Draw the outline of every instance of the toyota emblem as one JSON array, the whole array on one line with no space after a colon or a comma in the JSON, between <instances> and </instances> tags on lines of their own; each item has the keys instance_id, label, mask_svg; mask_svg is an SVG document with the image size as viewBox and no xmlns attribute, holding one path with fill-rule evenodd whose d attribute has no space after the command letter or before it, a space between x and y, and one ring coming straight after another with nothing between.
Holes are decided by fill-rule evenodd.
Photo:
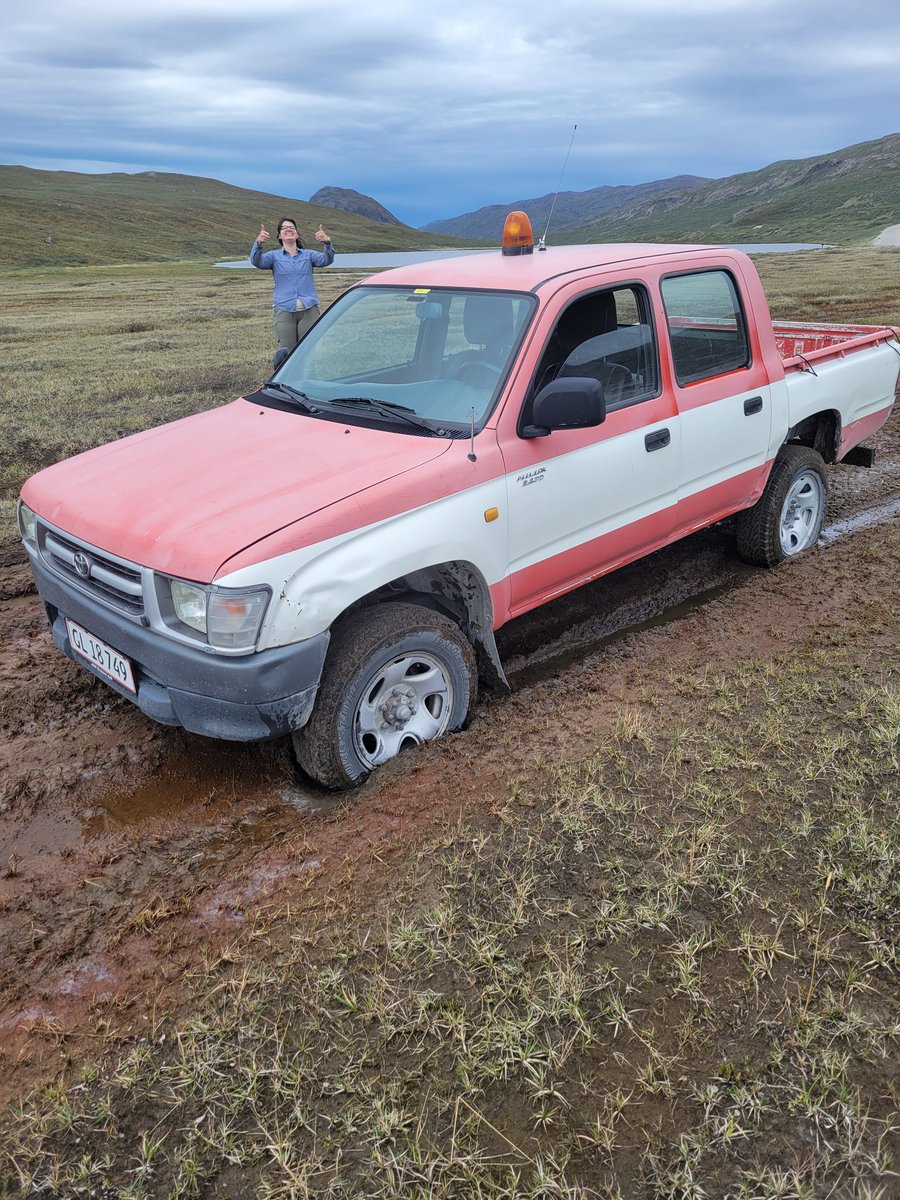
<instances>
[{"instance_id":1,"label":"toyota emblem","mask_svg":"<svg viewBox=\"0 0 900 1200\"><path fill-rule=\"evenodd\" d=\"M87 555L80 551L74 555L74 565L77 572L82 578L89 578L91 571L91 560Z\"/></svg>"}]
</instances>

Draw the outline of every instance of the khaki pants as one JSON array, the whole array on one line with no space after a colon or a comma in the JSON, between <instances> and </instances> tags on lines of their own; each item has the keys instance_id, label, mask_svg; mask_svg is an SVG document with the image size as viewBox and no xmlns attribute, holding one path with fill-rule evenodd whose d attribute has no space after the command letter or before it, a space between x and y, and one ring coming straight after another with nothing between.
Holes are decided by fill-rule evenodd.
<instances>
[{"instance_id":1,"label":"khaki pants","mask_svg":"<svg viewBox=\"0 0 900 1200\"><path fill-rule=\"evenodd\" d=\"M274 331L278 348L292 350L300 339L318 318L320 314L319 306L315 305L304 310L295 312L289 312L277 308L273 308Z\"/></svg>"}]
</instances>

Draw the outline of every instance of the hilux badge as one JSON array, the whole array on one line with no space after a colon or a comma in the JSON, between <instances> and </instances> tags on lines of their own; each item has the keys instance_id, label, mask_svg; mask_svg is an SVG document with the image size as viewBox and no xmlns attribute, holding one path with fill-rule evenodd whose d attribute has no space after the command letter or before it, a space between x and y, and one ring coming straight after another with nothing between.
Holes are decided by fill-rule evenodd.
<instances>
[{"instance_id":1,"label":"hilux badge","mask_svg":"<svg viewBox=\"0 0 900 1200\"><path fill-rule=\"evenodd\" d=\"M91 560L83 552L79 551L74 555L74 562L75 568L80 577L87 578L90 576L91 568Z\"/></svg>"},{"instance_id":2,"label":"hilux badge","mask_svg":"<svg viewBox=\"0 0 900 1200\"><path fill-rule=\"evenodd\" d=\"M543 466L520 473L516 478L516 482L523 486L528 486L539 482L543 482L546 474L546 467Z\"/></svg>"}]
</instances>

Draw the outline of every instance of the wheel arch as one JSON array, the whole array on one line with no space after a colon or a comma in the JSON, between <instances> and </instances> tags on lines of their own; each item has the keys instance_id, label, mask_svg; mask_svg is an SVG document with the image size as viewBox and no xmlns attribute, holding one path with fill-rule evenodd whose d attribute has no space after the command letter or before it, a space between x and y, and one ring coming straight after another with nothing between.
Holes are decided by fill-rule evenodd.
<instances>
[{"instance_id":1,"label":"wheel arch","mask_svg":"<svg viewBox=\"0 0 900 1200\"><path fill-rule=\"evenodd\" d=\"M805 417L789 430L785 439L785 444L803 445L817 451L825 463L836 463L840 447L842 435L842 421L839 411L832 409L828 409Z\"/></svg>"},{"instance_id":2,"label":"wheel arch","mask_svg":"<svg viewBox=\"0 0 900 1200\"><path fill-rule=\"evenodd\" d=\"M433 564L401 575L356 600L336 617L333 626L362 609L393 602L413 603L441 612L456 622L476 651L479 680L491 690L509 690L509 685L503 669L493 632L493 607L488 585L480 571L469 561L455 560Z\"/></svg>"}]
</instances>

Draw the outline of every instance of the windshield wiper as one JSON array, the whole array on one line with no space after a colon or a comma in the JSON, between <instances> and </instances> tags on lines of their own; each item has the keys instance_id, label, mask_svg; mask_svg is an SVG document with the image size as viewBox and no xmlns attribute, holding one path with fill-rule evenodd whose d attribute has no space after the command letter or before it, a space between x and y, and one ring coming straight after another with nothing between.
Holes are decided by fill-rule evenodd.
<instances>
[{"instance_id":1,"label":"windshield wiper","mask_svg":"<svg viewBox=\"0 0 900 1200\"><path fill-rule=\"evenodd\" d=\"M320 411L310 397L301 391L283 383L270 381L263 385L263 391L273 391L287 397L300 408L309 413L314 414Z\"/></svg>"},{"instance_id":2,"label":"windshield wiper","mask_svg":"<svg viewBox=\"0 0 900 1200\"><path fill-rule=\"evenodd\" d=\"M332 405L338 405L342 404L371 407L383 415L389 417L397 417L432 436L440 436L444 431L435 428L432 424L416 415L413 409L407 406L388 401L381 401L365 396L338 397L328 403Z\"/></svg>"}]
</instances>

